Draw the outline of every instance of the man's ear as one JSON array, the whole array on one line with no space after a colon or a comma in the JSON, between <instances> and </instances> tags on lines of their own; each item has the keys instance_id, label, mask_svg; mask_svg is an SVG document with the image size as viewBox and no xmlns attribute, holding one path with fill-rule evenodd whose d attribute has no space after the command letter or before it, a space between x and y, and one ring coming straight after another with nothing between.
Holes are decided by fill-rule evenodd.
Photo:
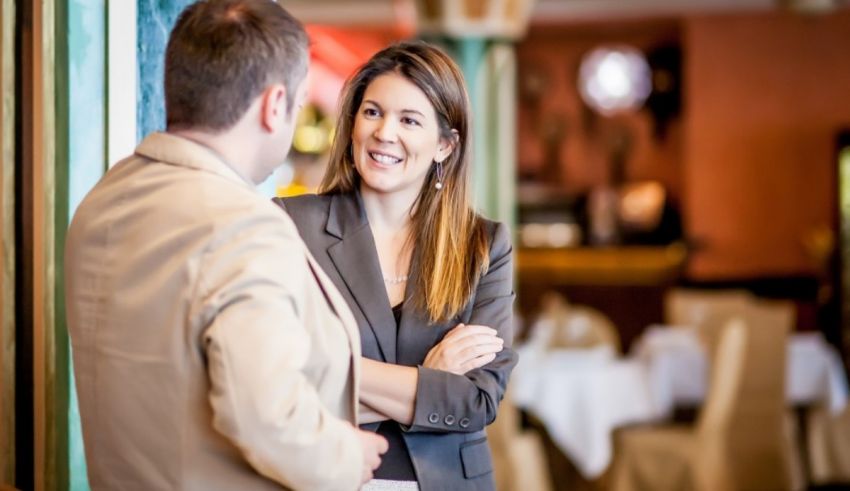
<instances>
[{"instance_id":1,"label":"man's ear","mask_svg":"<svg viewBox=\"0 0 850 491\"><path fill-rule=\"evenodd\" d=\"M274 84L266 88L261 97L260 120L261 125L266 131L273 132L279 129L279 127L285 120L282 116L286 115L288 110L286 89L284 85L280 84Z\"/></svg>"},{"instance_id":2,"label":"man's ear","mask_svg":"<svg viewBox=\"0 0 850 491\"><path fill-rule=\"evenodd\" d=\"M459 134L457 130L451 129L451 138L440 138L440 145L438 149L437 154L435 157L435 161L439 162L443 162L452 152L456 148L459 141Z\"/></svg>"}]
</instances>

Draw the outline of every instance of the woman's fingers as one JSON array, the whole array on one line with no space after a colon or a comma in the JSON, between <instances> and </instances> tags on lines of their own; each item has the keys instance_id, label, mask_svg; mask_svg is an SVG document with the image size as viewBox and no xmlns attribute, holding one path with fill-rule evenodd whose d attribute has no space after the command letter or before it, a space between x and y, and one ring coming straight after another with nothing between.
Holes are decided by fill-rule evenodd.
<instances>
[{"instance_id":1,"label":"woman's fingers","mask_svg":"<svg viewBox=\"0 0 850 491\"><path fill-rule=\"evenodd\" d=\"M499 345L499 351L504 344L503 340L494 334L476 334L457 339L445 340L445 350L452 354L462 354L471 348L483 345Z\"/></svg>"},{"instance_id":2,"label":"woman's fingers","mask_svg":"<svg viewBox=\"0 0 850 491\"><path fill-rule=\"evenodd\" d=\"M493 336L486 336L487 342L475 343L473 338L466 338L463 346L456 346L452 349L447 350L444 354L445 361L446 366L453 367L452 372L462 374L471 369L470 367L476 368L493 360L498 352L503 349L503 344L502 340ZM481 362L482 358L486 360Z\"/></svg>"},{"instance_id":3,"label":"woman's fingers","mask_svg":"<svg viewBox=\"0 0 850 491\"><path fill-rule=\"evenodd\" d=\"M499 342L486 342L473 344L464 348L458 355L461 359L462 363L475 358L489 354L495 354L503 350L503 343L500 339Z\"/></svg>"},{"instance_id":4,"label":"woman's fingers","mask_svg":"<svg viewBox=\"0 0 850 491\"><path fill-rule=\"evenodd\" d=\"M443 339L439 344L430 350L423 366L435 368L461 375L472 369L480 367L495 359L496 354L504 348L504 340L499 337L497 331L487 326L458 324Z\"/></svg>"},{"instance_id":5,"label":"woman's fingers","mask_svg":"<svg viewBox=\"0 0 850 491\"><path fill-rule=\"evenodd\" d=\"M488 335L497 335L497 331L487 326L479 325L468 325L460 324L453 329L442 339L455 341L470 336L483 334Z\"/></svg>"}]
</instances>

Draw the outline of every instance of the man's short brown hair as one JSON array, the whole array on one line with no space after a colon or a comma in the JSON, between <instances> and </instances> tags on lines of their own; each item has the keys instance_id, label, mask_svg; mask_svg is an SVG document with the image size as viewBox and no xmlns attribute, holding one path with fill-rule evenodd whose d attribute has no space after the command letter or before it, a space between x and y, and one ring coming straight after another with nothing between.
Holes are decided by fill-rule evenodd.
<instances>
[{"instance_id":1,"label":"man's short brown hair","mask_svg":"<svg viewBox=\"0 0 850 491\"><path fill-rule=\"evenodd\" d=\"M306 74L308 61L308 39L302 24L273 0L201 0L187 7L180 15L169 39L166 52L164 84L167 125L168 129L196 128L215 131L230 128L239 120L253 101L269 84L282 82L287 90L288 107L291 108L296 89Z\"/></svg>"}]
</instances>

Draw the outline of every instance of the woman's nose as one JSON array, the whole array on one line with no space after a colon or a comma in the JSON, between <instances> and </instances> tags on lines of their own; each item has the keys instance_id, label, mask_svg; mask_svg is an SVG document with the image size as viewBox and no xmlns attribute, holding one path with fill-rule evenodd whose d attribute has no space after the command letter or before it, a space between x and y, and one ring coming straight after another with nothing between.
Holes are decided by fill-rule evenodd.
<instances>
[{"instance_id":1,"label":"woman's nose","mask_svg":"<svg viewBox=\"0 0 850 491\"><path fill-rule=\"evenodd\" d=\"M378 124L373 135L377 140L384 142L395 142L397 138L397 128L395 122L390 118L383 118Z\"/></svg>"}]
</instances>

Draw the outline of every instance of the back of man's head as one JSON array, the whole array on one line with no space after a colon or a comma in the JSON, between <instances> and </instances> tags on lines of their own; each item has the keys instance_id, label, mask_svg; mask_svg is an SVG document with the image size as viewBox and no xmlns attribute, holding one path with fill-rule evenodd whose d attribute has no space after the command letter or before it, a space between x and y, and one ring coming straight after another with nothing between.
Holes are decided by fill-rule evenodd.
<instances>
[{"instance_id":1,"label":"back of man's head","mask_svg":"<svg viewBox=\"0 0 850 491\"><path fill-rule=\"evenodd\" d=\"M308 62L307 36L302 25L273 0L201 0L187 7L180 15L168 41L165 63L165 99L168 130L196 129L214 132L229 129L240 119L252 102L270 84L283 82L287 92L287 107L291 109L297 87L306 74Z\"/></svg>"}]
</instances>

